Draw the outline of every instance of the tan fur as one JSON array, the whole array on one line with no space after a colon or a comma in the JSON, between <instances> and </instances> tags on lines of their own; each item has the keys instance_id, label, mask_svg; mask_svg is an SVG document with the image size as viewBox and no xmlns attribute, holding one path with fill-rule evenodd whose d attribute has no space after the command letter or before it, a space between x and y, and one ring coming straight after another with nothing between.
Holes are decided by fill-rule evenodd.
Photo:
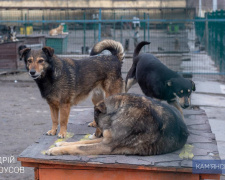
<instances>
[{"instance_id":1,"label":"tan fur","mask_svg":"<svg viewBox=\"0 0 225 180\"><path fill-rule=\"evenodd\" d=\"M139 95L125 94L117 94L105 99L97 104L94 109L95 119L97 128L102 132L102 137L92 140L72 142L59 142L55 144L58 147L54 147L46 151L46 155L62 155L66 154L75 155L99 155L110 154L108 155L116 154L139 155L152 155L168 153L176 150L182 148L186 141L189 133L185 124L178 110L170 106Z\"/></svg>"},{"instance_id":2,"label":"tan fur","mask_svg":"<svg viewBox=\"0 0 225 180\"><path fill-rule=\"evenodd\" d=\"M118 54L117 55L118 58L121 62L124 58L125 54L124 55L124 50L123 46L119 43L115 44L115 41L113 40L107 40L109 39L101 41L101 43L97 43L93 48L93 51L97 51L101 52L103 49L107 49L108 47L112 47L114 46L115 50L116 48L118 52L122 52Z\"/></svg>"},{"instance_id":3,"label":"tan fur","mask_svg":"<svg viewBox=\"0 0 225 180\"><path fill-rule=\"evenodd\" d=\"M64 26L60 25L58 27L49 31L49 35L52 36L65 34L63 32L63 27Z\"/></svg>"},{"instance_id":4,"label":"tan fur","mask_svg":"<svg viewBox=\"0 0 225 180\"><path fill-rule=\"evenodd\" d=\"M185 102L185 98L183 97L181 98L179 98L179 104L182 106L184 106ZM187 98L188 103L191 104L191 100L190 102L191 98Z\"/></svg>"},{"instance_id":5,"label":"tan fur","mask_svg":"<svg viewBox=\"0 0 225 180\"><path fill-rule=\"evenodd\" d=\"M32 50L29 48L25 48L20 51L21 58L23 57L30 75L36 82L40 90L42 97L47 100L51 111L52 127L47 133L47 135L55 135L57 130L58 120L60 124L60 131L57 137L63 138L66 136L67 126L71 106L76 105L88 97L90 93L94 90L92 101L94 105L98 102L111 95L123 92L124 84L121 74L122 61L117 58L116 53L121 54L121 52L115 50L115 48L107 44L107 48L111 48L114 54L111 56L100 56L90 57L82 60L74 60L67 58L63 59L53 54L55 50L50 47L44 47L40 50ZM114 46L121 43L109 41ZM96 135L101 137L101 131L96 131ZM95 121L90 125L96 126ZM103 44L106 44L106 39ZM101 45L101 42L97 43ZM96 53L100 53L97 50Z\"/></svg>"},{"instance_id":6,"label":"tan fur","mask_svg":"<svg viewBox=\"0 0 225 180\"><path fill-rule=\"evenodd\" d=\"M60 142L55 145L59 147L50 148L46 153L48 155L59 155L63 154L80 155L90 155L106 154L110 154L112 150L108 144L110 144L112 140L112 136L110 131L109 130L105 130L103 133L103 138L98 138L93 140L89 140L74 142Z\"/></svg>"},{"instance_id":7,"label":"tan fur","mask_svg":"<svg viewBox=\"0 0 225 180\"><path fill-rule=\"evenodd\" d=\"M169 102L167 103L173 106L179 110L184 120L183 111L180 105L177 101L176 99L175 101Z\"/></svg>"}]
</instances>

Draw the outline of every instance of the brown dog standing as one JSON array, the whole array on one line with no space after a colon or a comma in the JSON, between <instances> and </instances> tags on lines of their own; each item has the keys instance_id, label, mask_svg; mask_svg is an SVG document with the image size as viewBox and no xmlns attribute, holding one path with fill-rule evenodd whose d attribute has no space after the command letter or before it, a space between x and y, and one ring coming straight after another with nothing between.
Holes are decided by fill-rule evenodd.
<instances>
[{"instance_id":1,"label":"brown dog standing","mask_svg":"<svg viewBox=\"0 0 225 180\"><path fill-rule=\"evenodd\" d=\"M108 50L113 54L110 56L95 56L80 60L73 60L67 58L63 59L53 54L55 50L49 47L44 47L40 50L32 50L29 48L21 49L20 54L21 58L24 58L25 63L30 75L36 82L40 90L42 97L47 100L51 111L52 125L52 129L47 132L47 135L56 135L58 124L58 119L60 119L60 131L57 137L63 138L66 136L68 120L71 106L76 105L87 97L91 91L92 91L96 88L101 89L107 97L114 94L121 93L124 87L121 73L122 61L124 57L123 47L120 43L112 40L103 40L95 45L92 50L91 55L98 54L104 50ZM92 102L97 103L97 102L94 97Z\"/></svg>"}]
</instances>

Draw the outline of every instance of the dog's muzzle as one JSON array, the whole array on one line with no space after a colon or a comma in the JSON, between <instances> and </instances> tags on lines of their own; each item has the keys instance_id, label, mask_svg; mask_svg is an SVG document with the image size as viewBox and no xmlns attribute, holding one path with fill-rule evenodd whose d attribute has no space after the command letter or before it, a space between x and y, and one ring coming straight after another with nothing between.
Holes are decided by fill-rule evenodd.
<instances>
[{"instance_id":1,"label":"dog's muzzle","mask_svg":"<svg viewBox=\"0 0 225 180\"><path fill-rule=\"evenodd\" d=\"M42 71L39 73L36 72L36 70L32 69L29 71L29 75L34 79L38 79L41 75L42 73Z\"/></svg>"},{"instance_id":2,"label":"dog's muzzle","mask_svg":"<svg viewBox=\"0 0 225 180\"><path fill-rule=\"evenodd\" d=\"M181 107L185 109L189 107L190 105L190 98L186 97L182 97L184 98L180 98L180 103Z\"/></svg>"}]
</instances>

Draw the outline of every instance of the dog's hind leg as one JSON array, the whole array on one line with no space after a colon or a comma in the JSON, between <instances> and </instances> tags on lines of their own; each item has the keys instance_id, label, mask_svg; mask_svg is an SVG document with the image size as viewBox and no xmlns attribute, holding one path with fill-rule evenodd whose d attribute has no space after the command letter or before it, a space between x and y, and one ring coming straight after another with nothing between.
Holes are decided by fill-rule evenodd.
<instances>
[{"instance_id":1,"label":"dog's hind leg","mask_svg":"<svg viewBox=\"0 0 225 180\"><path fill-rule=\"evenodd\" d=\"M60 131L58 135L59 138L63 138L66 137L67 129L68 120L70 111L70 107L71 107L69 103L67 104L60 104L59 111L60 109Z\"/></svg>"},{"instance_id":2,"label":"dog's hind leg","mask_svg":"<svg viewBox=\"0 0 225 180\"><path fill-rule=\"evenodd\" d=\"M124 88L125 84L123 80L121 79L123 78L119 78L115 80L106 80L104 83L103 88L105 92L105 96L106 98L110 96L124 92L125 88L125 86Z\"/></svg>"},{"instance_id":3,"label":"dog's hind leg","mask_svg":"<svg viewBox=\"0 0 225 180\"><path fill-rule=\"evenodd\" d=\"M46 134L49 135L55 135L57 131L58 123L59 108L57 105L55 105L49 104L50 109L51 113L52 125L52 129L47 132Z\"/></svg>"},{"instance_id":4,"label":"dog's hind leg","mask_svg":"<svg viewBox=\"0 0 225 180\"><path fill-rule=\"evenodd\" d=\"M92 93L92 103L95 105L99 102L103 100L105 95L104 94L103 90L99 87L98 87L94 89ZM87 125L90 127L96 127L96 123L97 122L93 121Z\"/></svg>"}]
</instances>

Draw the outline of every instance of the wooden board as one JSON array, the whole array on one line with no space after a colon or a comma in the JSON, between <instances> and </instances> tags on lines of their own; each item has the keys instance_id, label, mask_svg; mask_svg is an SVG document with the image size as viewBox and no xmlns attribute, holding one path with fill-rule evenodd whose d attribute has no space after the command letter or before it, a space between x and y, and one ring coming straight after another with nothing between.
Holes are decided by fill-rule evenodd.
<instances>
[{"instance_id":1,"label":"wooden board","mask_svg":"<svg viewBox=\"0 0 225 180\"><path fill-rule=\"evenodd\" d=\"M23 66L22 63L22 61L19 61L18 48L22 43L23 45L23 41L18 41L16 42L12 42L4 43L0 44L0 69L9 69L14 70L18 69L18 68Z\"/></svg>"}]
</instances>

